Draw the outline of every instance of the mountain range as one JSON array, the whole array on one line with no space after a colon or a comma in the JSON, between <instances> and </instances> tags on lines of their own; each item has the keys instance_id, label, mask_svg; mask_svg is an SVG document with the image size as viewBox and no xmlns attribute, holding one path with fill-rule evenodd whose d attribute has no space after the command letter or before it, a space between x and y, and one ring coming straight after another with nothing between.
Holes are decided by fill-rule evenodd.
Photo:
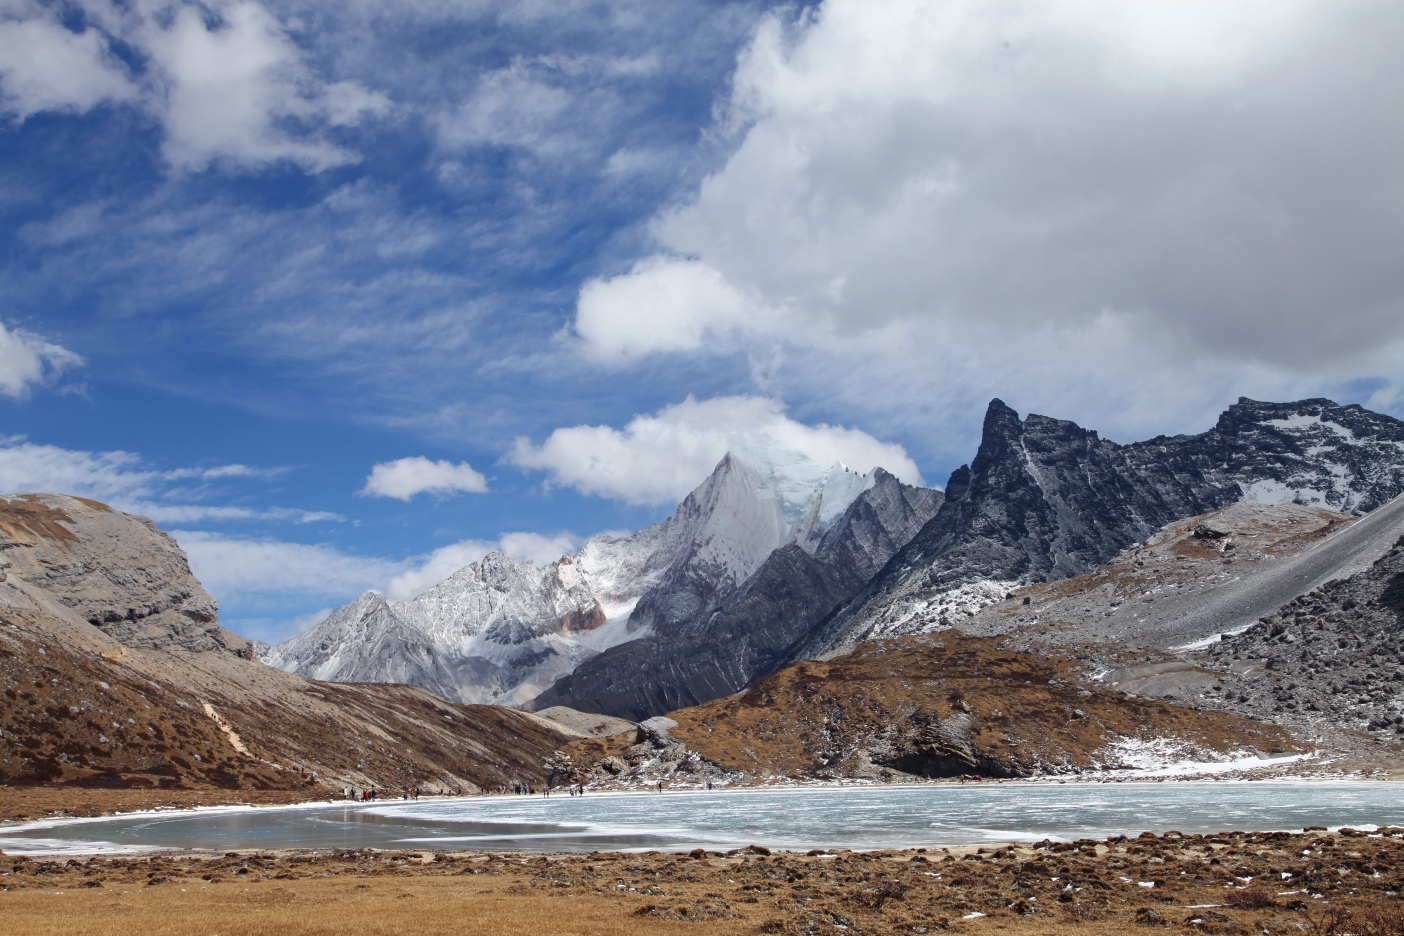
<instances>
[{"instance_id":1,"label":"mountain range","mask_svg":"<svg viewBox=\"0 0 1404 936\"><path fill-rule=\"evenodd\" d=\"M650 636L687 634L708 618L783 546L811 555L822 549L830 530L844 527L855 504L881 503L895 480L885 472L856 473L839 463L824 467L800 452L747 446L729 453L668 519L625 537L595 536L578 552L541 568L494 552L408 602L392 601L373 591L338 609L315 627L273 648L260 648L264 663L326 681L407 682L459 701L523 704L597 654ZM924 521L939 503L940 493L901 485ZM920 524L909 521L899 540L905 542ZM901 511L912 512L907 499L899 498Z\"/></svg>"},{"instance_id":2,"label":"mountain range","mask_svg":"<svg viewBox=\"0 0 1404 936\"><path fill-rule=\"evenodd\" d=\"M990 403L976 457L952 473L944 491L908 486L880 468L861 475L838 464L824 468L802 453L749 447L732 451L667 520L626 537L595 536L577 553L542 568L494 553L406 603L368 592L304 634L259 653L264 662L304 675L336 681L405 681L452 699L540 708L557 705L639 719L730 694L796 660L834 656L867 639L940 630L1003 598L1015 586L1088 573L1166 524L1243 500L1318 505L1349 514L1364 514L1404 491L1404 422L1323 399L1267 404L1244 398L1229 408L1209 431L1120 445L1068 421L1017 413L997 399Z\"/></svg>"}]
</instances>

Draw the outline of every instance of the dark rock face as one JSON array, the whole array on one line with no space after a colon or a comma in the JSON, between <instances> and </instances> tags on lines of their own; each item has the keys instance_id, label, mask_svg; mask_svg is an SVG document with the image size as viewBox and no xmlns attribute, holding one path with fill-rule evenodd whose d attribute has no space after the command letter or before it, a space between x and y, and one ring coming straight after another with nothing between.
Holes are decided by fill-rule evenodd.
<instances>
[{"instance_id":1,"label":"dark rock face","mask_svg":"<svg viewBox=\"0 0 1404 936\"><path fill-rule=\"evenodd\" d=\"M878 468L874 485L855 500L820 540L812 555L795 543L778 549L706 620L685 629L670 629L615 647L585 663L536 698L533 708L561 705L638 720L737 692L754 680L792 662L791 647L805 638L814 625L867 582L937 510L943 501L942 492L904 485L886 471Z\"/></svg>"},{"instance_id":2,"label":"dark rock face","mask_svg":"<svg viewBox=\"0 0 1404 936\"><path fill-rule=\"evenodd\" d=\"M951 474L943 507L859 594L823 622L797 652L803 656L826 655L870 637L919 632L941 624L927 613L935 597L972 582L989 581L1028 583L1087 573L1171 521L1221 508L1242 498L1321 505L1347 513L1366 513L1404 491L1404 423L1354 405L1342 407L1323 399L1277 404L1242 399L1222 415L1214 428L1202 434L1161 437L1123 447L1073 423L1031 414L1024 420L998 399L991 402L986 416L982 441L974 461Z\"/></svg>"},{"instance_id":3,"label":"dark rock face","mask_svg":"<svg viewBox=\"0 0 1404 936\"><path fill-rule=\"evenodd\" d=\"M958 716L941 720L932 719L886 754L878 753L872 759L875 765L919 777L934 778L950 778L968 775L1003 778L1026 777L1030 774L1016 763L1010 763L976 748L968 739L969 719Z\"/></svg>"}]
</instances>

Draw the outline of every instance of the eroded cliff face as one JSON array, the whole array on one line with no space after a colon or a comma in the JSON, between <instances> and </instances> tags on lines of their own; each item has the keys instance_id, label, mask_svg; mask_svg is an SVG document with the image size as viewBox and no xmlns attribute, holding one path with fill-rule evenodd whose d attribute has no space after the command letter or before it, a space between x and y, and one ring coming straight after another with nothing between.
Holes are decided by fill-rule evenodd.
<instances>
[{"instance_id":1,"label":"eroded cliff face","mask_svg":"<svg viewBox=\"0 0 1404 936\"><path fill-rule=\"evenodd\" d=\"M1032 414L1024 418L997 399L989 405L977 457L950 476L942 509L853 600L819 627L803 654L818 657L851 647L866 638L923 632L950 624L946 596L987 583L998 583L975 606L999 598L1009 587L1088 573L1169 522L1221 508L1241 499L1318 506L1350 514L1366 513L1404 492L1404 423L1353 405L1343 407L1322 398L1289 403L1261 403L1244 398L1227 410L1210 431L1119 445L1073 423Z\"/></svg>"},{"instance_id":2,"label":"eroded cliff face","mask_svg":"<svg viewBox=\"0 0 1404 936\"><path fill-rule=\"evenodd\" d=\"M225 652L252 660L251 642L218 625L216 602L192 574L186 556L176 543L146 518L119 512L93 500L52 494L19 494L0 498L0 607L47 610L54 602L96 626L122 644L133 647Z\"/></svg>"}]
</instances>

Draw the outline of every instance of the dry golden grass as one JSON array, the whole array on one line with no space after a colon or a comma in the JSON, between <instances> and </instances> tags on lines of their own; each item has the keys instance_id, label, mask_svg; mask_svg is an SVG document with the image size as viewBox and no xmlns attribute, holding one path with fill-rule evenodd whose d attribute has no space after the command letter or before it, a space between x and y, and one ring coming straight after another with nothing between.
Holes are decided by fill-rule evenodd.
<instances>
[{"instance_id":1,"label":"dry golden grass","mask_svg":"<svg viewBox=\"0 0 1404 936\"><path fill-rule=\"evenodd\" d=\"M942 932L1020 936L1039 934L1205 933L1238 936L1357 933L1361 936L1404 936L1404 903L1398 898L1404 855L1404 829L1380 835L1242 834L1150 837L946 851L770 855L759 849L736 853L555 856L364 852L46 862L0 857L0 933L41 936L337 934L504 934L791 934L795 936L890 936Z\"/></svg>"},{"instance_id":2,"label":"dry golden grass","mask_svg":"<svg viewBox=\"0 0 1404 936\"><path fill-rule=\"evenodd\" d=\"M569 900L545 899L534 893L508 893L499 885L461 879L413 878L364 884L343 880L251 883L154 888L127 894L90 890L57 894L53 891L0 894L1 930L20 936L186 936L197 933L224 936L316 936L340 934L440 936L450 934L589 934L697 932L696 924L634 917L633 910L644 902L575 894Z\"/></svg>"}]
</instances>

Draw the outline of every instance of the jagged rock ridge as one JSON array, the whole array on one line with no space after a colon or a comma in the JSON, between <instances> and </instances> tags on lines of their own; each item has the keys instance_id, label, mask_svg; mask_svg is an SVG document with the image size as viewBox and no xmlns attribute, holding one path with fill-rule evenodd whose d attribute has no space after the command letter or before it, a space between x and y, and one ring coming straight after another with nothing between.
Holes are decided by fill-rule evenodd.
<instances>
[{"instance_id":1,"label":"jagged rock ridge","mask_svg":"<svg viewBox=\"0 0 1404 936\"><path fill-rule=\"evenodd\" d=\"M1005 587L1087 573L1169 522L1220 508L1240 499L1319 505L1347 513L1363 514L1404 492L1404 422L1321 398L1289 403L1263 403L1242 398L1207 432L1118 445L1072 423L1032 414L1025 419L997 399L987 410L981 444L974 460L951 474L943 507L859 594L823 622L797 652L801 656L829 656L868 638L922 632L952 624L942 613L942 597L990 581ZM1001 588L994 588L985 600L997 599Z\"/></svg>"}]
</instances>

